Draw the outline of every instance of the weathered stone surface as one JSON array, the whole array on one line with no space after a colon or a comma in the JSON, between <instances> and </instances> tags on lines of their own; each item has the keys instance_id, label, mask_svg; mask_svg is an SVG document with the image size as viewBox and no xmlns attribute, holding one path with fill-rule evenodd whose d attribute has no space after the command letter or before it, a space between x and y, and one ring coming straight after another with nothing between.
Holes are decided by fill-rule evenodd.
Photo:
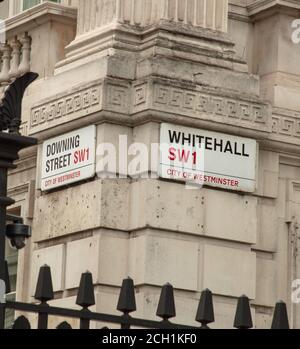
<instances>
[{"instance_id":1,"label":"weathered stone surface","mask_svg":"<svg viewBox=\"0 0 300 349\"><path fill-rule=\"evenodd\" d=\"M66 246L62 245L55 246L34 251L33 254L32 267L33 265L31 276L31 296L34 296L40 268L41 267L46 264L46 265L50 266L52 275L53 288L54 292L63 291L65 287L64 280L64 273L63 275L65 260L65 247Z\"/></svg>"},{"instance_id":2,"label":"weathered stone surface","mask_svg":"<svg viewBox=\"0 0 300 349\"><path fill-rule=\"evenodd\" d=\"M137 237L130 239L129 269L129 273L135 281L136 285L141 285L146 284L160 286L164 285L166 282L170 282L175 288L196 291L198 287L198 243L171 238L165 238L158 235L152 236L147 234L143 235L139 234Z\"/></svg>"},{"instance_id":3,"label":"weathered stone surface","mask_svg":"<svg viewBox=\"0 0 300 349\"><path fill-rule=\"evenodd\" d=\"M126 179L123 180L113 180L103 181L99 180L87 183L64 190L40 196L36 201L35 212L40 212L34 221L33 227L35 232L34 237L35 241L47 240L56 237L63 236L93 229L104 227L113 229L126 230L128 223L128 183ZM38 229L43 225L43 229Z\"/></svg>"},{"instance_id":4,"label":"weathered stone surface","mask_svg":"<svg viewBox=\"0 0 300 349\"><path fill-rule=\"evenodd\" d=\"M204 208L205 212L204 225L204 234L207 236L229 240L242 241L251 244L256 243L257 237L257 218L256 218L258 207L256 198L250 196L238 195L227 193L221 193L211 190L205 190L204 199ZM231 224L235 221L234 225Z\"/></svg>"},{"instance_id":5,"label":"weathered stone surface","mask_svg":"<svg viewBox=\"0 0 300 349\"><path fill-rule=\"evenodd\" d=\"M203 270L203 286L212 290L217 294L227 296L239 297L243 294L247 294L250 299L256 299L256 255L248 249L243 249L231 248L207 244L204 249Z\"/></svg>"},{"instance_id":6,"label":"weathered stone surface","mask_svg":"<svg viewBox=\"0 0 300 349\"><path fill-rule=\"evenodd\" d=\"M68 2L79 7L78 31L75 40L65 47L75 36L74 26L75 10L47 2L8 20L10 41L16 34L19 38L27 29L32 37L32 70L39 72L42 78L29 88L24 99L22 133L38 137L39 146L30 153L23 153L18 169L10 172L9 193L17 202L12 208L26 217L26 223L33 221L32 245L19 254L18 300L29 300L40 263L52 264L56 297L65 296L66 300L57 300L52 304L74 306L74 297L81 273L88 269L92 272L96 285L97 305L92 309L115 314L121 278L131 275L137 284L138 316L154 319L161 286L168 281L174 283L178 317L175 321L193 325L200 291L209 286L215 295L216 324L211 327L232 328L237 297L246 293L253 301L253 318L258 328L270 327L274 302L279 299L290 300L290 275L299 275L299 259L291 252L299 249L297 230L300 219L299 110L299 44L291 43L292 20L296 18L299 5L292 0L257 1L231 0L228 9L226 1L212 0L148 1L145 8L141 8L141 1L122 0L116 1L84 0ZM118 147L118 135L128 135L128 147L133 142L143 142L146 146L159 141L159 124L166 122L252 138L259 142L257 190L252 196L211 189L187 190L183 184L155 179L95 179L43 194L33 189L33 180L39 190L42 141L90 124L97 124L97 144L109 142ZM295 306L292 320L294 327L299 327L299 312ZM26 270L33 270L29 286ZM51 319L50 327L58 324L58 319ZM30 208L25 204L30 195ZM91 324L95 329L103 324ZM227 20L230 28L226 34Z\"/></svg>"},{"instance_id":7,"label":"weathered stone surface","mask_svg":"<svg viewBox=\"0 0 300 349\"><path fill-rule=\"evenodd\" d=\"M257 262L257 270L259 271L257 274L257 283L255 304L266 306L273 307L277 300L276 301L277 296L276 291L276 264L274 260L270 259L260 258L258 255Z\"/></svg>"},{"instance_id":8,"label":"weathered stone surface","mask_svg":"<svg viewBox=\"0 0 300 349\"><path fill-rule=\"evenodd\" d=\"M190 233L195 234L203 234L204 229L203 225L204 221L204 204L202 200L202 190L187 190L184 185L176 183L161 183L155 180L144 180L131 184L130 202L131 206L130 211L130 225L131 229L140 229L149 226L157 228Z\"/></svg>"}]
</instances>

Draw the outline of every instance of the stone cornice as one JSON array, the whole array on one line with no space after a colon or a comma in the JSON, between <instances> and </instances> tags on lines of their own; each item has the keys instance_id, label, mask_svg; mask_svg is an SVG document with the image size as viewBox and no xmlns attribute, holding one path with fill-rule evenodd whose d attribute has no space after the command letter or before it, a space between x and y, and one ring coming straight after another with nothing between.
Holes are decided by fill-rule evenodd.
<instances>
[{"instance_id":1,"label":"stone cornice","mask_svg":"<svg viewBox=\"0 0 300 349\"><path fill-rule=\"evenodd\" d=\"M251 22L258 18L262 18L271 14L283 12L284 13L289 13L295 16L295 10L300 12L300 2L297 0L259 0L261 1L256 1L251 4L247 6L242 6L235 4L229 4L229 18L235 20L245 22Z\"/></svg>"},{"instance_id":2,"label":"stone cornice","mask_svg":"<svg viewBox=\"0 0 300 349\"><path fill-rule=\"evenodd\" d=\"M234 4L229 4L229 9L228 16L229 14L229 19L232 19L243 22L251 22L248 11L246 6L242 6Z\"/></svg>"},{"instance_id":3,"label":"stone cornice","mask_svg":"<svg viewBox=\"0 0 300 349\"><path fill-rule=\"evenodd\" d=\"M249 16L256 16L267 10L274 10L274 9L282 11L283 10L300 10L300 2L297 0L261 0L253 3L247 7L248 9Z\"/></svg>"},{"instance_id":4,"label":"stone cornice","mask_svg":"<svg viewBox=\"0 0 300 349\"><path fill-rule=\"evenodd\" d=\"M51 2L43 2L38 5L19 14L5 20L5 24L6 30L8 36L12 36L21 33L19 32L29 31L38 26L46 22L50 19L54 19L59 22L76 24L77 18L77 10L74 8Z\"/></svg>"}]
</instances>

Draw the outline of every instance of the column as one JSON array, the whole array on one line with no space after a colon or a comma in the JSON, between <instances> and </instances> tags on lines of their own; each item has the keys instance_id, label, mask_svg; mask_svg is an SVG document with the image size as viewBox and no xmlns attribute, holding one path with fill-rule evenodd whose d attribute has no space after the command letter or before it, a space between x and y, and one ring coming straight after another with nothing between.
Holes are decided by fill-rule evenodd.
<instances>
[{"instance_id":1,"label":"column","mask_svg":"<svg viewBox=\"0 0 300 349\"><path fill-rule=\"evenodd\" d=\"M227 31L228 5L228 0L78 0L78 36L99 28L104 27L112 23L120 23L144 27L158 23L162 20L166 20L225 32Z\"/></svg>"}]
</instances>

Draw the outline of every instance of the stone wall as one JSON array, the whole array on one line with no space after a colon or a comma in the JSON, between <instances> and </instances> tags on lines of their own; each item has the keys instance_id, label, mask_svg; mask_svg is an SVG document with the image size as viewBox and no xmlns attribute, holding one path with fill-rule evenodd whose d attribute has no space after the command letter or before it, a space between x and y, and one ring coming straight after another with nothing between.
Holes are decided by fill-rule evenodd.
<instances>
[{"instance_id":1,"label":"stone wall","mask_svg":"<svg viewBox=\"0 0 300 349\"><path fill-rule=\"evenodd\" d=\"M229 8L226 1L147 1L148 11L141 11L141 1L78 1L77 37L66 47L66 55L56 65L52 76L37 81L30 88L22 110L30 135L39 138L39 146L23 157L19 169L10 176L10 191L15 196L33 225L32 244L19 259L19 270L27 270L26 277L18 281L18 297L24 300L31 300L39 266L46 263L52 266L55 292L57 296L56 305L72 304L81 273L89 269L93 274L98 299L95 310L114 314L118 292L123 277L132 276L137 284L138 312L136 316L154 318L161 285L168 281L174 284L178 316L176 321L193 324L200 292L204 288L211 288L215 295L216 309L216 326L220 328L232 327L236 298L245 293L251 298L254 321L257 328L270 327L274 303L279 299L287 301L292 325L299 328L299 310L290 304L291 281L298 276L299 269L295 244L299 219L299 107L291 95L295 85L297 95L297 67L292 64L299 48L290 44L290 12L275 1L259 9L256 2L230 1ZM187 190L183 184L159 179L128 178L103 180L98 178L47 193L40 192L41 149L43 141L68 131L92 124L97 124L97 143L110 142L118 146L118 135L128 135L128 145L139 140L148 145L159 140L159 127L162 122L194 127L252 138L259 143L256 192L249 194L204 188L195 191ZM13 191L23 182L22 195ZM271 83L276 76L283 84ZM279 53L275 58L270 52Z\"/></svg>"}]
</instances>

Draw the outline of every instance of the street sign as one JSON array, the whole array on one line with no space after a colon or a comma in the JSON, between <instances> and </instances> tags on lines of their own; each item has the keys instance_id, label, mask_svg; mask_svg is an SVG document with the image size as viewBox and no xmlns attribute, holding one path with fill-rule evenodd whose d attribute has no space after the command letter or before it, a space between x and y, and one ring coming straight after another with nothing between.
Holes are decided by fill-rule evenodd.
<instances>
[{"instance_id":1,"label":"street sign","mask_svg":"<svg viewBox=\"0 0 300 349\"><path fill-rule=\"evenodd\" d=\"M184 127L168 124L162 124L160 135L160 177L177 181L181 181L188 182L192 184L212 186L230 190L249 192L254 192L256 188L257 143L255 140L193 128Z\"/></svg>"},{"instance_id":2,"label":"street sign","mask_svg":"<svg viewBox=\"0 0 300 349\"><path fill-rule=\"evenodd\" d=\"M49 190L80 181L91 178L95 175L95 158L96 136L96 127L92 125L46 141L43 145L42 154L42 164L41 187L43 191Z\"/></svg>"}]
</instances>

